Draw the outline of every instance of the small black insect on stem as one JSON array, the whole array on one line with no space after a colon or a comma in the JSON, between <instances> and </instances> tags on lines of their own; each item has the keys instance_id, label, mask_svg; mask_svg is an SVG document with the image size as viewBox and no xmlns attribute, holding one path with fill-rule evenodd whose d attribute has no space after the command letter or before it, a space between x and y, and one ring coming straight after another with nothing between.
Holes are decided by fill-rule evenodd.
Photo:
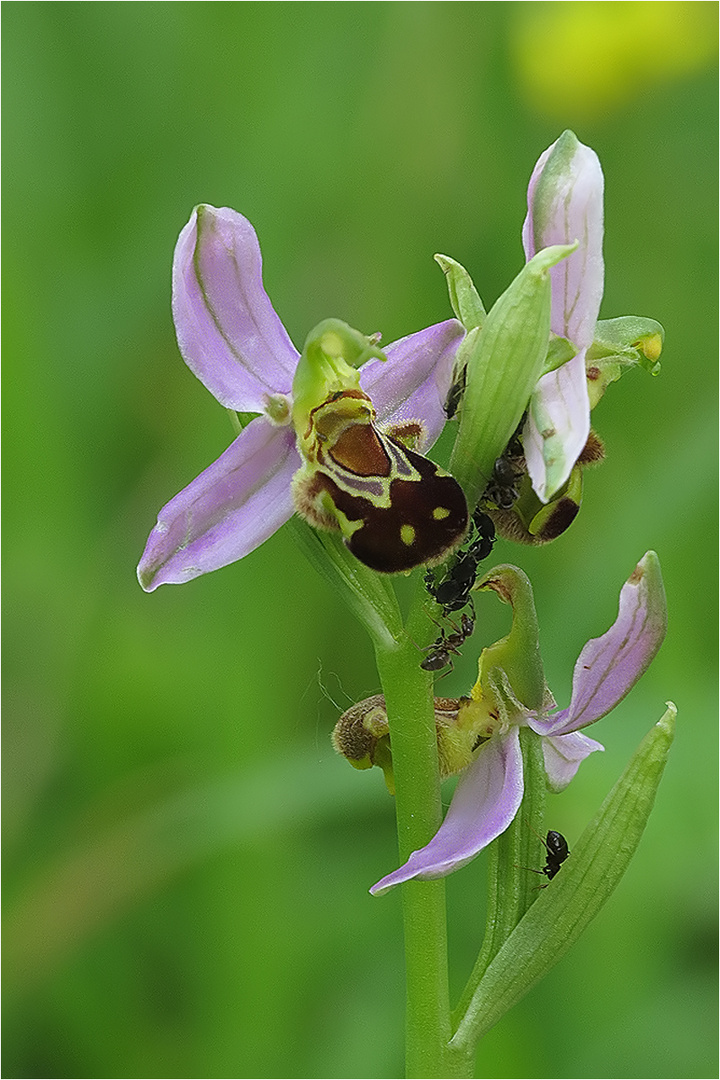
<instances>
[{"instance_id":1,"label":"small black insect on stem","mask_svg":"<svg viewBox=\"0 0 720 1080\"><path fill-rule=\"evenodd\" d=\"M546 849L546 865L542 869L526 868L532 872L545 875L549 880L538 888L545 888L550 881L555 877L570 854L567 842L563 835L557 831L549 830L546 839L542 841Z\"/></svg>"},{"instance_id":2,"label":"small black insect on stem","mask_svg":"<svg viewBox=\"0 0 720 1080\"><path fill-rule=\"evenodd\" d=\"M523 446L518 429L509 441L502 455L495 460L491 475L484 491L480 505L489 505L500 510L510 510L519 496L518 484L527 470Z\"/></svg>"},{"instance_id":3,"label":"small black insect on stem","mask_svg":"<svg viewBox=\"0 0 720 1080\"><path fill-rule=\"evenodd\" d=\"M475 623L474 617L463 613L459 627L453 620L449 619L453 629L449 635L442 626L440 635L436 642L428 648L427 654L421 662L420 667L427 671L438 671L445 667L452 671L454 666L451 654L460 655L460 647L473 632Z\"/></svg>"},{"instance_id":4,"label":"small black insect on stem","mask_svg":"<svg viewBox=\"0 0 720 1080\"><path fill-rule=\"evenodd\" d=\"M496 459L491 476L479 505L472 515L472 532L470 542L461 549L438 582L432 570L428 570L425 575L426 589L442 610L442 617L448 620L452 629L450 633L441 625L441 634L427 650L420 666L426 671L439 671L446 667L453 669L453 655L460 655L460 648L473 632L475 619L471 593L476 580L479 564L490 555L496 538L494 521L481 507L509 510L518 498L517 484L523 474L523 447L517 433L511 439L503 455ZM446 405L447 416L452 416L456 410L464 388L464 371L451 388ZM463 614L459 627L449 616L469 605L472 612L470 616Z\"/></svg>"},{"instance_id":5,"label":"small black insect on stem","mask_svg":"<svg viewBox=\"0 0 720 1080\"><path fill-rule=\"evenodd\" d=\"M426 671L438 671L445 667L453 668L452 654L459 655L461 646L472 633L475 625L474 608L471 615L462 614L459 627L450 617L451 613L459 611L469 604L473 609L471 592L476 579L479 563L490 555L495 539L495 530L491 517L477 509L472 516L473 528L471 543L460 551L439 582L436 582L432 571L428 570L425 576L426 589L442 609L442 617L448 619L452 628L449 634L442 626L440 636L428 650L420 666Z\"/></svg>"},{"instance_id":6,"label":"small black insect on stem","mask_svg":"<svg viewBox=\"0 0 720 1080\"><path fill-rule=\"evenodd\" d=\"M496 459L491 477L483 496L496 505L499 509L508 510L512 508L513 504L519 497L516 485L522 474L517 471L509 457L503 456Z\"/></svg>"}]
</instances>

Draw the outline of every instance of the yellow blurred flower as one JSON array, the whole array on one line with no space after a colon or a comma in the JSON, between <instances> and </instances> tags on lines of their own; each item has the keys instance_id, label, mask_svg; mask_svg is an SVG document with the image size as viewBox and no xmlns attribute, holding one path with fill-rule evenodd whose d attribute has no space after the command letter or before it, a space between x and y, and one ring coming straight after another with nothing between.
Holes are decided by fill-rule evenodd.
<instances>
[{"instance_id":1,"label":"yellow blurred flower","mask_svg":"<svg viewBox=\"0 0 720 1080\"><path fill-rule=\"evenodd\" d=\"M522 15L515 23L511 36L511 55L520 92L536 110L568 122L578 117L589 120L634 98L644 88L682 77L706 66L717 53L717 4L702 2L573 2L518 5Z\"/></svg>"}]
</instances>

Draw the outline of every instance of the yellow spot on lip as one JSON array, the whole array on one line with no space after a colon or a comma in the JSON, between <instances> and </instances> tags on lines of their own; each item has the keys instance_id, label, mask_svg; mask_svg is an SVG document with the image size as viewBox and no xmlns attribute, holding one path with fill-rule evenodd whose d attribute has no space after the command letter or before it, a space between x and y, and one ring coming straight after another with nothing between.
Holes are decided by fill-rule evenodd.
<instances>
[{"instance_id":1,"label":"yellow spot on lip","mask_svg":"<svg viewBox=\"0 0 720 1080\"><path fill-rule=\"evenodd\" d=\"M414 527L407 524L401 525L400 534L401 541L408 547L414 543L416 533Z\"/></svg>"},{"instance_id":2,"label":"yellow spot on lip","mask_svg":"<svg viewBox=\"0 0 720 1080\"><path fill-rule=\"evenodd\" d=\"M450 513L449 509L441 506L435 508L432 513L432 515L435 520L442 520L448 517Z\"/></svg>"}]
</instances>

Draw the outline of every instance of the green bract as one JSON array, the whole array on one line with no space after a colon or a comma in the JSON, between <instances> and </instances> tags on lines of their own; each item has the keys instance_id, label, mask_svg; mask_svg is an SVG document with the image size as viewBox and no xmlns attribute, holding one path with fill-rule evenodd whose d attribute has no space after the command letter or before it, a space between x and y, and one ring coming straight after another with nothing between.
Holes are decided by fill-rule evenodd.
<instances>
[{"instance_id":1,"label":"green bract","mask_svg":"<svg viewBox=\"0 0 720 1080\"><path fill-rule=\"evenodd\" d=\"M469 332L458 351L455 370L466 367L466 385L459 431L450 462L450 470L464 489L470 505L476 504L490 478L495 460L501 455L520 421L543 368L547 354L550 329L551 292L549 270L576 249L577 245L554 245L541 251L529 261L494 305L482 325Z\"/></svg>"},{"instance_id":2,"label":"green bract","mask_svg":"<svg viewBox=\"0 0 720 1080\"><path fill-rule=\"evenodd\" d=\"M450 1045L459 1047L472 1046L558 962L604 905L619 882L636 850L652 809L674 735L676 707L668 702L667 711L641 743L627 767L596 815L572 849L572 855L551 888L542 893L519 923L490 964L475 989Z\"/></svg>"},{"instance_id":3,"label":"green bract","mask_svg":"<svg viewBox=\"0 0 720 1080\"><path fill-rule=\"evenodd\" d=\"M487 313L470 275L462 265L448 256L436 254L434 258L445 274L451 305L456 316L463 324L468 331L482 326L487 316Z\"/></svg>"}]
</instances>

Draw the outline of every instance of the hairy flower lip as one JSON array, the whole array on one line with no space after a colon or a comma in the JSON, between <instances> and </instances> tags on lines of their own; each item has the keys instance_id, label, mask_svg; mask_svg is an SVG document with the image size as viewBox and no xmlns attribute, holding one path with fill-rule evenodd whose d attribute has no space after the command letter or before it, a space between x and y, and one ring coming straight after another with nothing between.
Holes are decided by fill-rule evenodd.
<instances>
[{"instance_id":1,"label":"hairy flower lip","mask_svg":"<svg viewBox=\"0 0 720 1080\"><path fill-rule=\"evenodd\" d=\"M256 233L249 221L232 209L202 204L195 208L177 243L173 262L173 313L179 348L184 361L222 405L235 411L260 413L210 466L161 509L138 567L138 580L148 593L164 583L182 583L243 558L267 539L295 512L289 485L300 464L293 431L267 404L289 398L299 355L263 287L262 258ZM461 324L453 318L397 340L384 350L388 361L371 360L361 368L360 385L372 397L380 424L390 426L410 420L422 420L427 437L425 449L435 442L445 422L443 407L450 385L455 352L465 333Z\"/></svg>"},{"instance_id":2,"label":"hairy flower lip","mask_svg":"<svg viewBox=\"0 0 720 1080\"><path fill-rule=\"evenodd\" d=\"M412 853L404 865L383 878L369 890L376 896L398 884L414 878L424 880L444 876L465 865L512 823L523 797L523 770L518 731L525 724L542 737L545 767L551 789L561 791L575 775L583 759L604 747L578 730L604 717L626 696L645 671L659 649L667 628L666 602L657 556L651 551L645 554L621 589L617 618L604 635L586 642L574 667L571 701L568 708L546 716L518 704L513 726L506 734L496 734L480 747L474 760L461 775L449 809L437 833L425 847Z\"/></svg>"}]
</instances>

